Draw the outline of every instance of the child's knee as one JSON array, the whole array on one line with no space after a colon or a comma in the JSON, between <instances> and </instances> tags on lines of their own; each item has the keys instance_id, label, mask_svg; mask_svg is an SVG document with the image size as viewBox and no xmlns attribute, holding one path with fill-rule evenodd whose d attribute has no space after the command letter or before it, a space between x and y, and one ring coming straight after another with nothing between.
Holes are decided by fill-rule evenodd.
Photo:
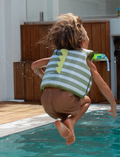
<instances>
[{"instance_id":1,"label":"child's knee","mask_svg":"<svg viewBox=\"0 0 120 157\"><path fill-rule=\"evenodd\" d=\"M91 104L91 100L87 95L86 97L86 101Z\"/></svg>"},{"instance_id":2,"label":"child's knee","mask_svg":"<svg viewBox=\"0 0 120 157\"><path fill-rule=\"evenodd\" d=\"M81 100L81 105L83 105L87 103L90 105L91 103L91 99L87 96L86 96L82 99Z\"/></svg>"}]
</instances>

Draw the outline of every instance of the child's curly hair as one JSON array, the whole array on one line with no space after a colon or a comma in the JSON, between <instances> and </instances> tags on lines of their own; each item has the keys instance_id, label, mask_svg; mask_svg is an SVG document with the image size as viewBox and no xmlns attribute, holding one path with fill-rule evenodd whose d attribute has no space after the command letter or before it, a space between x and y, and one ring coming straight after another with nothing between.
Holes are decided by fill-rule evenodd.
<instances>
[{"instance_id":1,"label":"child's curly hair","mask_svg":"<svg viewBox=\"0 0 120 157\"><path fill-rule=\"evenodd\" d=\"M84 40L85 40L85 35L83 30L82 21L80 17L75 15L71 13L67 13L69 14L64 14L59 16L58 18L59 20L55 22L53 26L51 28L46 37L41 41L39 42L46 43L50 43L54 48L58 49L62 49L62 48L70 50L76 50L81 48L81 41Z\"/></svg>"}]
</instances>

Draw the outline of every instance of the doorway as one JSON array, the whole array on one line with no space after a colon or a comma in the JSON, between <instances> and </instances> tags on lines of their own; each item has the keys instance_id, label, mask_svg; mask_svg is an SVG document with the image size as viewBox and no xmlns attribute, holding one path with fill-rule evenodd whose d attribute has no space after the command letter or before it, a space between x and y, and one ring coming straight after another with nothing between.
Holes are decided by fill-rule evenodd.
<instances>
[{"instance_id":1,"label":"doorway","mask_svg":"<svg viewBox=\"0 0 120 157\"><path fill-rule=\"evenodd\" d=\"M120 36L116 36L115 38L114 36L114 46L115 48L114 55L116 58L116 70L117 78L116 76L117 82L117 101L120 102Z\"/></svg>"}]
</instances>

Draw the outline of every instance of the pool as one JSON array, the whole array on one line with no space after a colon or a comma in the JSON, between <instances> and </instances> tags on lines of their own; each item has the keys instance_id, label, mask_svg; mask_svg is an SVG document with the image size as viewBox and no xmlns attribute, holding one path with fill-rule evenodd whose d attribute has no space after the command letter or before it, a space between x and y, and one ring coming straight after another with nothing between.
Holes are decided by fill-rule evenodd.
<instances>
[{"instance_id":1,"label":"pool","mask_svg":"<svg viewBox=\"0 0 120 157\"><path fill-rule=\"evenodd\" d=\"M116 119L111 118L109 115L105 110L100 111L99 109L98 111L94 111L87 113L79 120L75 126L75 131L76 139L75 143L69 146L66 145L65 139L62 138L59 134L53 123L52 123L38 127L25 131L7 136L0 138L0 157L45 157L43 156L52 157L72 157L70 156L75 157L77 156L82 157L120 157L120 112L118 112L118 115Z\"/></svg>"}]
</instances>

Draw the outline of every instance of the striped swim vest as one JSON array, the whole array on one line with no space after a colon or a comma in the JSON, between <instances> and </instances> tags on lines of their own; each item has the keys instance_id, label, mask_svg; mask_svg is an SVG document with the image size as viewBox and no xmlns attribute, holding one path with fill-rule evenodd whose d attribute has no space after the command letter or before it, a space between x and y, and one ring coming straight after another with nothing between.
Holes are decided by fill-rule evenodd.
<instances>
[{"instance_id":1,"label":"striped swim vest","mask_svg":"<svg viewBox=\"0 0 120 157\"><path fill-rule=\"evenodd\" d=\"M91 60L94 55L94 52L91 50L84 49L78 50L72 50L63 49L59 50L55 50L48 63L41 83L41 90L43 91L45 87L53 87L60 88L64 90L68 91L82 98L84 98L88 93L92 84L92 79L90 71L90 69L87 65L86 60L87 58Z\"/></svg>"}]
</instances>

